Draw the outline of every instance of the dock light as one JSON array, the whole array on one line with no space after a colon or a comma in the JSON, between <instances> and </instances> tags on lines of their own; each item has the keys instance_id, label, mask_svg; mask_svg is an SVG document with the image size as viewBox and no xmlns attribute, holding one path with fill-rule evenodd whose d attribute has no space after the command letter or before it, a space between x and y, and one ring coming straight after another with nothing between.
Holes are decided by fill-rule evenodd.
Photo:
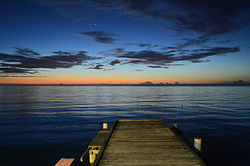
<instances>
[{"instance_id":1,"label":"dock light","mask_svg":"<svg viewBox=\"0 0 250 166\"><path fill-rule=\"evenodd\" d=\"M103 129L108 129L108 123L103 123Z\"/></svg>"}]
</instances>

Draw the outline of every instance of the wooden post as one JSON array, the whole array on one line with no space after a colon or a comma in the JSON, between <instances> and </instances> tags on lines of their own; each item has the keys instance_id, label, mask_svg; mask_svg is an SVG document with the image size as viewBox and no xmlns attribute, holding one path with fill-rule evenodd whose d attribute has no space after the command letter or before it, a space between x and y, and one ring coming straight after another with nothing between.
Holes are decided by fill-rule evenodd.
<instances>
[{"instance_id":1,"label":"wooden post","mask_svg":"<svg viewBox=\"0 0 250 166\"><path fill-rule=\"evenodd\" d=\"M177 129L178 128L178 124L179 123L175 122L173 123L173 127Z\"/></svg>"},{"instance_id":2,"label":"wooden post","mask_svg":"<svg viewBox=\"0 0 250 166\"><path fill-rule=\"evenodd\" d=\"M103 123L103 129L108 129L108 123Z\"/></svg>"},{"instance_id":3,"label":"wooden post","mask_svg":"<svg viewBox=\"0 0 250 166\"><path fill-rule=\"evenodd\" d=\"M92 164L93 164L100 150L99 148L93 147L89 150L89 163Z\"/></svg>"},{"instance_id":4,"label":"wooden post","mask_svg":"<svg viewBox=\"0 0 250 166\"><path fill-rule=\"evenodd\" d=\"M199 151L203 150L202 149L202 139L197 137L195 137L194 140L194 145L195 149L197 149Z\"/></svg>"}]
</instances>

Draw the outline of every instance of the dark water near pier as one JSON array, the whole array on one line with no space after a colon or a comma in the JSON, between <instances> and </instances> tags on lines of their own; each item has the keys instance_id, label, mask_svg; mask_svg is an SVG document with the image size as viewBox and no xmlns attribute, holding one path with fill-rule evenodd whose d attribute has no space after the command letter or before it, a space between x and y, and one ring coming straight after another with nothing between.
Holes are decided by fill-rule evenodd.
<instances>
[{"instance_id":1,"label":"dark water near pier","mask_svg":"<svg viewBox=\"0 0 250 166\"><path fill-rule=\"evenodd\" d=\"M212 166L221 165L250 165L250 86L137 86L0 86L0 161L1 165L34 165L39 166L53 165L62 157L70 157L79 158L84 151L90 141L101 127L102 122L108 122L112 124L118 119L163 119L170 123L174 121L179 122L179 128L187 135L191 138L198 136L203 137L203 143L204 157L207 164Z\"/></svg>"}]
</instances>

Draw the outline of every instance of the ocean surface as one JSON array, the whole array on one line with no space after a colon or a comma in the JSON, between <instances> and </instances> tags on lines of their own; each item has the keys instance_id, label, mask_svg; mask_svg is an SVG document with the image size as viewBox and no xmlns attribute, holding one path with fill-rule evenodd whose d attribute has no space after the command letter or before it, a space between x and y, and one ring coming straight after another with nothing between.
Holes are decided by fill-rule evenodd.
<instances>
[{"instance_id":1,"label":"ocean surface","mask_svg":"<svg viewBox=\"0 0 250 166\"><path fill-rule=\"evenodd\" d=\"M0 163L4 166L20 165L31 166L42 166L53 165L62 157L73 157L78 159L85 150L87 146L98 131L102 126L102 122L108 122L111 126L117 119L164 119L170 124L173 122L178 122L179 128L190 138L198 136L203 138L203 152L204 159L208 166L226 165L239 166L250 166L250 86L16 86L10 86L2 85L0 88Z\"/></svg>"}]
</instances>

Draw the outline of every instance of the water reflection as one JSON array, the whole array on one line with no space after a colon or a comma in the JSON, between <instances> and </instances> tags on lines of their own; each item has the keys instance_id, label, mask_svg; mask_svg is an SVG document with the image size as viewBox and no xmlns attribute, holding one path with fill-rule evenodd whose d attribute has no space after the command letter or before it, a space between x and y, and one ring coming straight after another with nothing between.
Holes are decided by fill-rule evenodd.
<instances>
[{"instance_id":1,"label":"water reflection","mask_svg":"<svg viewBox=\"0 0 250 166\"><path fill-rule=\"evenodd\" d=\"M204 137L204 149L207 162L211 165L220 165L222 160L229 165L232 164L226 160L228 156L233 155L238 164L242 161L243 166L250 153L245 150L250 148L249 140L250 136L249 132L250 126L250 105L249 101L250 97L250 87L210 87L206 86L202 87L183 87L179 86L175 87L111 86L0 86L0 150L0 155L7 159L11 158L10 154L16 151L20 154L13 158L25 164L24 157L29 156L37 160L42 165L54 164L57 158L66 154L71 157L78 157L98 130L101 128L101 122L106 121L112 124L118 119L164 119L169 122L178 121L181 129L190 136L199 136ZM5 165L14 165L13 160L4 160ZM228 155L223 155L218 159L217 153L222 153ZM42 153L46 153L46 157L42 158L36 155L45 155ZM237 138L241 138L242 142L236 142ZM34 148L37 154L31 153Z\"/></svg>"}]
</instances>

